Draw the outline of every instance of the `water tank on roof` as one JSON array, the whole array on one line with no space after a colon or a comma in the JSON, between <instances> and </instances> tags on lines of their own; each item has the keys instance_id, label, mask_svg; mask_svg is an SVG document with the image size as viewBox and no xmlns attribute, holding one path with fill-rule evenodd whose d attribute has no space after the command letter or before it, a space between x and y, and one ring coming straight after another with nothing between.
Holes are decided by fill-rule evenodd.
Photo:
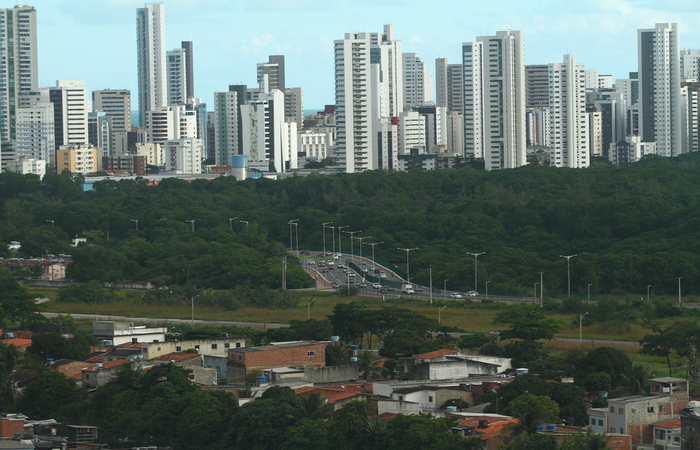
<instances>
[{"instance_id":1,"label":"water tank on roof","mask_svg":"<svg viewBox=\"0 0 700 450\"><path fill-rule=\"evenodd\" d=\"M359 359L355 357L351 357L350 360L350 362L357 362L358 360Z\"/></svg>"},{"instance_id":2,"label":"water tank on roof","mask_svg":"<svg viewBox=\"0 0 700 450\"><path fill-rule=\"evenodd\" d=\"M557 429L557 425L555 424L548 424L547 427L548 430L551 431L556 431Z\"/></svg>"},{"instance_id":3,"label":"water tank on roof","mask_svg":"<svg viewBox=\"0 0 700 450\"><path fill-rule=\"evenodd\" d=\"M447 412L455 412L457 411L457 407L455 406L447 406L446 409Z\"/></svg>"},{"instance_id":4,"label":"water tank on roof","mask_svg":"<svg viewBox=\"0 0 700 450\"><path fill-rule=\"evenodd\" d=\"M96 363L94 367L98 369L104 366L103 365L102 363L101 363Z\"/></svg>"},{"instance_id":5,"label":"water tank on roof","mask_svg":"<svg viewBox=\"0 0 700 450\"><path fill-rule=\"evenodd\" d=\"M357 351L359 348L359 346L357 345L350 345L350 349L353 351Z\"/></svg>"},{"instance_id":6,"label":"water tank on roof","mask_svg":"<svg viewBox=\"0 0 700 450\"><path fill-rule=\"evenodd\" d=\"M55 361L51 358L47 358L46 361L47 364L51 364Z\"/></svg>"},{"instance_id":7,"label":"water tank on roof","mask_svg":"<svg viewBox=\"0 0 700 450\"><path fill-rule=\"evenodd\" d=\"M516 374L517 376L524 375L529 373L529 369L525 368L516 368Z\"/></svg>"},{"instance_id":8,"label":"water tank on roof","mask_svg":"<svg viewBox=\"0 0 700 450\"><path fill-rule=\"evenodd\" d=\"M15 440L21 440L23 436L23 433L17 432L19 433L14 433L13 435Z\"/></svg>"},{"instance_id":9,"label":"water tank on roof","mask_svg":"<svg viewBox=\"0 0 700 450\"><path fill-rule=\"evenodd\" d=\"M138 364L136 370L145 370L145 368L146 366L142 364L139 365Z\"/></svg>"},{"instance_id":10,"label":"water tank on roof","mask_svg":"<svg viewBox=\"0 0 700 450\"><path fill-rule=\"evenodd\" d=\"M6 333L5 336L6 339L14 339L14 333Z\"/></svg>"},{"instance_id":11,"label":"water tank on roof","mask_svg":"<svg viewBox=\"0 0 700 450\"><path fill-rule=\"evenodd\" d=\"M331 336L331 338L330 338L332 342L339 342L339 336Z\"/></svg>"},{"instance_id":12,"label":"water tank on roof","mask_svg":"<svg viewBox=\"0 0 700 450\"><path fill-rule=\"evenodd\" d=\"M7 418L7 413L6 413L2 412L4 413L0 413L0 418Z\"/></svg>"},{"instance_id":13,"label":"water tank on roof","mask_svg":"<svg viewBox=\"0 0 700 450\"><path fill-rule=\"evenodd\" d=\"M70 335L68 334L62 334L61 337L65 339L69 339L70 337Z\"/></svg>"},{"instance_id":14,"label":"water tank on roof","mask_svg":"<svg viewBox=\"0 0 700 450\"><path fill-rule=\"evenodd\" d=\"M256 378L259 383L266 383L268 379L267 378L266 376L260 376Z\"/></svg>"},{"instance_id":15,"label":"water tank on roof","mask_svg":"<svg viewBox=\"0 0 700 450\"><path fill-rule=\"evenodd\" d=\"M546 430L546 426L544 425L537 425L537 431L544 431Z\"/></svg>"},{"instance_id":16,"label":"water tank on roof","mask_svg":"<svg viewBox=\"0 0 700 450\"><path fill-rule=\"evenodd\" d=\"M229 336L229 334L225 332L222 332L221 334L221 338L228 338Z\"/></svg>"},{"instance_id":17,"label":"water tank on roof","mask_svg":"<svg viewBox=\"0 0 700 450\"><path fill-rule=\"evenodd\" d=\"M111 346L113 345L113 341L111 340L101 340L100 343L101 346Z\"/></svg>"}]
</instances>

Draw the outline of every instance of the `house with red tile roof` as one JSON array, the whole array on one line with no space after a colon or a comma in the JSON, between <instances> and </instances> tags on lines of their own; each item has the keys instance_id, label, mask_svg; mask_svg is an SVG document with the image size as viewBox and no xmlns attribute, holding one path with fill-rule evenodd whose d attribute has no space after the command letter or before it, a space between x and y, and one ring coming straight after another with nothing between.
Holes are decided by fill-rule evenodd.
<instances>
[{"instance_id":1,"label":"house with red tile roof","mask_svg":"<svg viewBox=\"0 0 700 450\"><path fill-rule=\"evenodd\" d=\"M152 358L151 357L151 361L171 362L177 365L184 365L203 366L203 355L193 353L177 352L172 352Z\"/></svg>"},{"instance_id":2,"label":"house with red tile roof","mask_svg":"<svg viewBox=\"0 0 700 450\"><path fill-rule=\"evenodd\" d=\"M334 411L338 410L348 403L355 400L367 401L372 395L372 384L362 385L347 385L335 386L313 387L302 387L295 390L296 397L302 397L313 392L318 393L320 397L326 400L328 404L332 405Z\"/></svg>"},{"instance_id":3,"label":"house with red tile roof","mask_svg":"<svg viewBox=\"0 0 700 450\"><path fill-rule=\"evenodd\" d=\"M681 447L681 417L652 424L654 444L657 448L668 449L677 449Z\"/></svg>"},{"instance_id":4,"label":"house with red tile roof","mask_svg":"<svg viewBox=\"0 0 700 450\"><path fill-rule=\"evenodd\" d=\"M11 345L15 346L19 350L25 351L32 344L32 340L30 339L15 338L13 339L7 339L3 340L3 343L7 345Z\"/></svg>"},{"instance_id":5,"label":"house with red tile roof","mask_svg":"<svg viewBox=\"0 0 700 450\"><path fill-rule=\"evenodd\" d=\"M483 448L487 450L496 450L503 444L507 437L508 432L507 428L518 424L519 420L511 417L492 414L468 416L457 420L457 425L452 428L452 431L463 437L476 437L481 439Z\"/></svg>"}]
</instances>

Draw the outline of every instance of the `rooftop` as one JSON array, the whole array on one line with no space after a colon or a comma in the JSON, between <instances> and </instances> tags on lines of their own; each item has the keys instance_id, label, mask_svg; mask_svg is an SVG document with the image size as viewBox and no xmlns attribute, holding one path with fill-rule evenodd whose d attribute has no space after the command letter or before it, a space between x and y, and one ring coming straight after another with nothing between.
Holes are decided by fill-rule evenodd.
<instances>
[{"instance_id":1,"label":"rooftop","mask_svg":"<svg viewBox=\"0 0 700 450\"><path fill-rule=\"evenodd\" d=\"M677 419L673 419L665 421L652 424L654 426L658 428L674 429L682 427L681 426L681 420L682 419L678 418Z\"/></svg>"},{"instance_id":2,"label":"rooftop","mask_svg":"<svg viewBox=\"0 0 700 450\"><path fill-rule=\"evenodd\" d=\"M265 351L278 349L283 348L289 348L306 346L310 346L325 345L325 343L317 341L298 341L300 342L295 342L262 346L254 347L242 347L229 350L232 352L241 352L245 353L250 352Z\"/></svg>"},{"instance_id":3,"label":"rooftop","mask_svg":"<svg viewBox=\"0 0 700 450\"><path fill-rule=\"evenodd\" d=\"M429 359L437 357L444 356L450 354L457 353L457 351L456 350L444 349L440 349L442 350L438 350L418 355L418 358L423 359Z\"/></svg>"},{"instance_id":4,"label":"rooftop","mask_svg":"<svg viewBox=\"0 0 700 450\"><path fill-rule=\"evenodd\" d=\"M194 358L200 357L200 355L196 353L180 352L174 352L151 358L152 360L167 361L171 361L176 363L190 360Z\"/></svg>"}]
</instances>

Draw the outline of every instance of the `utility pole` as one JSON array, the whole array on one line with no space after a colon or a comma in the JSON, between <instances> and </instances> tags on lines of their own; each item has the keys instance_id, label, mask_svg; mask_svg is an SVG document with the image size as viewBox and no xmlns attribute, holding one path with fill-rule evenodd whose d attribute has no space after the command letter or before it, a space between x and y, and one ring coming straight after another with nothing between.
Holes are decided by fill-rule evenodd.
<instances>
[{"instance_id":1,"label":"utility pole","mask_svg":"<svg viewBox=\"0 0 700 450\"><path fill-rule=\"evenodd\" d=\"M477 264L478 256L485 254L485 252L474 253L468 252L466 253L475 257L474 274L474 291L478 293L477 272Z\"/></svg>"}]
</instances>

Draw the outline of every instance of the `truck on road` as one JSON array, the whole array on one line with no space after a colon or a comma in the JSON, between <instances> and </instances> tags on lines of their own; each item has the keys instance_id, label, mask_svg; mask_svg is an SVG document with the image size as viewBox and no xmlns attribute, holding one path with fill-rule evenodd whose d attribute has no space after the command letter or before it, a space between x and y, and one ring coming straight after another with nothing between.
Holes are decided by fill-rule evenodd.
<instances>
[{"instance_id":1,"label":"truck on road","mask_svg":"<svg viewBox=\"0 0 700 450\"><path fill-rule=\"evenodd\" d=\"M404 283L402 286L402 293L407 294L414 294L415 292L414 288L412 284Z\"/></svg>"}]
</instances>

